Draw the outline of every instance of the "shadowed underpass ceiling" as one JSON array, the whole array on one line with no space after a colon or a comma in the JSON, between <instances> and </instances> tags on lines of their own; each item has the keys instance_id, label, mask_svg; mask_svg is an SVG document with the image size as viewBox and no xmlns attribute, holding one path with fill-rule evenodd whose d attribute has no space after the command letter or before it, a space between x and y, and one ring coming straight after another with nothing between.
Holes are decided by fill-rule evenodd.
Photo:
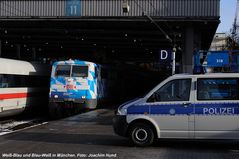
<instances>
[{"instance_id":1,"label":"shadowed underpass ceiling","mask_svg":"<svg viewBox=\"0 0 239 159\"><path fill-rule=\"evenodd\" d=\"M220 20L216 20L172 19L164 19L162 18L154 19L154 21L173 41L172 43L167 39L161 30L151 21L146 16L141 18L135 18L131 19L123 18L114 19L108 18L103 19L99 18L90 19L47 19L41 20L37 19L33 20L15 19L10 20L6 19L0 21L0 35L2 43L2 56L13 56L12 53L16 52L17 45L20 45L21 55L23 58L34 50L39 57L76 57L80 56L87 59L92 57L92 55L99 56L105 56L123 60L132 58L132 60L139 60L143 57L146 61L151 60L157 56L159 49L171 49L175 45L178 49L178 51L183 52L185 43L185 28L189 27L193 27L196 32L200 32L201 38L201 49L208 49L211 41Z\"/></svg>"}]
</instances>

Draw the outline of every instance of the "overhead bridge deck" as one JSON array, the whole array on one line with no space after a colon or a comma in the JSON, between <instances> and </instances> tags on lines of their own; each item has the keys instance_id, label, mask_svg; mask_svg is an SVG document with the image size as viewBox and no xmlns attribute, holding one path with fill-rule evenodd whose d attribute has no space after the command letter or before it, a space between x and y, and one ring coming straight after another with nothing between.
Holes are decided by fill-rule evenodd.
<instances>
[{"instance_id":1,"label":"overhead bridge deck","mask_svg":"<svg viewBox=\"0 0 239 159\"><path fill-rule=\"evenodd\" d=\"M93 56L99 61L106 59L121 61L125 61L154 62L158 60L158 53L160 49L166 49L171 50L175 45L177 49L177 61L182 64L182 71L186 72L190 72L192 65L192 57L193 51L201 49L205 50L209 48L211 41L219 23L220 11L220 0L192 0L190 1L180 0L82 0L3 0L0 3L0 56L4 57L19 58L29 60L39 58L81 57L88 60L94 61Z\"/></svg>"}]
</instances>

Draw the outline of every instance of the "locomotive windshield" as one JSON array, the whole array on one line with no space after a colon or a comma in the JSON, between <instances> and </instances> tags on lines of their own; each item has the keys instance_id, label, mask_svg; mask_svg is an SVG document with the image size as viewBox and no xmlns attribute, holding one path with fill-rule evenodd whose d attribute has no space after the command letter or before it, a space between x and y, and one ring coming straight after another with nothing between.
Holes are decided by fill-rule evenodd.
<instances>
[{"instance_id":1,"label":"locomotive windshield","mask_svg":"<svg viewBox=\"0 0 239 159\"><path fill-rule=\"evenodd\" d=\"M75 77L88 77L88 66L73 66L72 69L72 75L70 76Z\"/></svg>"},{"instance_id":2,"label":"locomotive windshield","mask_svg":"<svg viewBox=\"0 0 239 159\"><path fill-rule=\"evenodd\" d=\"M56 76L70 77L71 67L71 65L58 65L56 69Z\"/></svg>"},{"instance_id":3,"label":"locomotive windshield","mask_svg":"<svg viewBox=\"0 0 239 159\"><path fill-rule=\"evenodd\" d=\"M56 76L71 77L88 77L88 66L71 65L70 65L58 65L56 69ZM71 71L72 68L72 73Z\"/></svg>"}]
</instances>

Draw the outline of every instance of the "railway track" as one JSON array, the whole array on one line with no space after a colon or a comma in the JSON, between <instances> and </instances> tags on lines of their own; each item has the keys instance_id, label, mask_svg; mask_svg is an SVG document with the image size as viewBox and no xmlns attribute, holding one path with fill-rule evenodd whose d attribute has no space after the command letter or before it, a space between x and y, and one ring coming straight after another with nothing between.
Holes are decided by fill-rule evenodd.
<instances>
[{"instance_id":1,"label":"railway track","mask_svg":"<svg viewBox=\"0 0 239 159\"><path fill-rule=\"evenodd\" d=\"M36 118L26 119L12 118L10 119L4 119L0 120L0 136L3 135L13 132L17 130L23 129L29 127L30 127L44 123L48 122L47 121L47 119L43 118Z\"/></svg>"},{"instance_id":2,"label":"railway track","mask_svg":"<svg viewBox=\"0 0 239 159\"><path fill-rule=\"evenodd\" d=\"M13 119L3 119L5 120L0 120L0 125L1 125L12 122L15 120Z\"/></svg>"},{"instance_id":3,"label":"railway track","mask_svg":"<svg viewBox=\"0 0 239 159\"><path fill-rule=\"evenodd\" d=\"M0 118L0 136L3 135L19 130L30 127L43 124L46 123L51 120L49 117L50 116L42 115L35 115L37 116L30 114L23 114L21 115L20 115L13 117ZM82 111L78 113L81 114L89 111ZM68 117L70 116L66 116L64 117ZM75 113L74 115L76 115Z\"/></svg>"}]
</instances>

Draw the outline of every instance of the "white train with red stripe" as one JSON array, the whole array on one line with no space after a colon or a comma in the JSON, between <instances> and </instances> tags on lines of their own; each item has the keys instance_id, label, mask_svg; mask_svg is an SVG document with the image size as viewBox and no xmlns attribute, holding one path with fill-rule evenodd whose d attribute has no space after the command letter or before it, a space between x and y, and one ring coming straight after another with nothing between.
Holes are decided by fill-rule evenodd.
<instances>
[{"instance_id":1,"label":"white train with red stripe","mask_svg":"<svg viewBox=\"0 0 239 159\"><path fill-rule=\"evenodd\" d=\"M47 103L48 93L49 89L50 67L44 64L36 64L24 61L8 59L4 58L0 58L0 117L12 116L20 113L27 109L36 108L39 110L43 110L48 106L44 103Z\"/></svg>"}]
</instances>

